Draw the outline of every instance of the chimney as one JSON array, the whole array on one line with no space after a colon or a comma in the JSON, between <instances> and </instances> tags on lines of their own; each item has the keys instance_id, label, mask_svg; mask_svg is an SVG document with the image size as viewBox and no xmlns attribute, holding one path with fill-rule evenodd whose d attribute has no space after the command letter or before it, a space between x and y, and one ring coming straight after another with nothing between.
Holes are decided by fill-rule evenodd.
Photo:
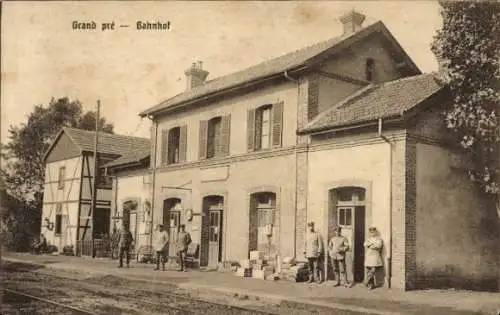
<instances>
[{"instance_id":1,"label":"chimney","mask_svg":"<svg viewBox=\"0 0 500 315\"><path fill-rule=\"evenodd\" d=\"M351 10L351 11L345 14L340 17L340 20L343 25L343 35L349 35L357 31L362 28L362 24L365 20L366 16L353 10Z\"/></svg>"},{"instance_id":2,"label":"chimney","mask_svg":"<svg viewBox=\"0 0 500 315\"><path fill-rule=\"evenodd\" d=\"M191 67L185 70L186 80L186 90L189 90L204 83L209 73L209 72L203 70L203 65L202 61L198 61L194 63L192 63Z\"/></svg>"}]
</instances>

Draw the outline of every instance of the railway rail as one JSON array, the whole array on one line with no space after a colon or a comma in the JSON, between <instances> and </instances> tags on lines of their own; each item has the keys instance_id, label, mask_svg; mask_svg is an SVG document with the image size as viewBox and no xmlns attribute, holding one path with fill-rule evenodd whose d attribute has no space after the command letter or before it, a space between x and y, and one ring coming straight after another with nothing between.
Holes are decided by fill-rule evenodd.
<instances>
[{"instance_id":1,"label":"railway rail","mask_svg":"<svg viewBox=\"0 0 500 315\"><path fill-rule=\"evenodd\" d=\"M34 301L50 305L60 309L68 310L70 312L67 314L78 315L100 315L93 312L79 308L66 304L36 296L31 294L26 293L15 290L5 288L3 289L4 297L4 304L6 295L11 295L16 296Z\"/></svg>"},{"instance_id":2,"label":"railway rail","mask_svg":"<svg viewBox=\"0 0 500 315\"><path fill-rule=\"evenodd\" d=\"M112 286L114 290L130 291L129 294L118 293L106 298L115 301L121 301L134 304L140 308L150 308L160 313L177 314L219 314L268 315L276 315L281 313L234 305L230 305L205 299L167 291L154 292L150 292L143 290L131 290L128 286L113 284ZM52 278L52 281L62 281L62 285L68 286L76 290L84 291L87 295L98 294L95 291L106 287L106 285L99 285L56 275L49 275L32 270L17 267L15 268L9 268L13 272L20 272ZM30 294L18 292L39 300L63 307L66 305ZM95 312L86 311L82 309L74 307L75 311L79 314L100 314ZM141 299L130 296L130 293L137 295L148 296L148 299ZM30 284L34 282L27 279ZM11 288L6 290L14 292ZM73 306L69 306L68 309Z\"/></svg>"}]
</instances>

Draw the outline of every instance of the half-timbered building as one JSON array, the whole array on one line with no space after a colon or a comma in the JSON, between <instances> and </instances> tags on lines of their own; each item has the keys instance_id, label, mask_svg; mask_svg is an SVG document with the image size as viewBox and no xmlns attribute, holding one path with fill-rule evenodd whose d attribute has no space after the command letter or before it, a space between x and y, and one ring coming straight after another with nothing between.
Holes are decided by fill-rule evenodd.
<instances>
[{"instance_id":1,"label":"half-timbered building","mask_svg":"<svg viewBox=\"0 0 500 315\"><path fill-rule=\"evenodd\" d=\"M65 127L57 135L45 155L44 159L46 164L41 233L45 235L49 243L55 245L61 252L66 247L73 246L74 254L93 256L92 249L99 248L91 246L92 238L98 242L110 234L112 228L111 224L112 208L112 183L104 172L97 170L96 191L96 202L95 213L91 208L93 177L95 132ZM149 150L150 144L149 139L110 134L100 132L98 140L98 167L119 158L128 152L143 149Z\"/></svg>"}]
</instances>

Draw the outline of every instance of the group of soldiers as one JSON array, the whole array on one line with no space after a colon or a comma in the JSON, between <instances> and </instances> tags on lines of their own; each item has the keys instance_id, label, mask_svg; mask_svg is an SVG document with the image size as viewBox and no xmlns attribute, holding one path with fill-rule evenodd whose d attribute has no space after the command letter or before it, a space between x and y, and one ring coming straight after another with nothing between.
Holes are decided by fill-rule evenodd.
<instances>
[{"instance_id":1,"label":"group of soldiers","mask_svg":"<svg viewBox=\"0 0 500 315\"><path fill-rule=\"evenodd\" d=\"M165 271L165 267L168 257L167 253L169 244L169 234L164 225L157 224L153 244L153 249L156 255L156 266L155 270L159 270L160 264L161 262L163 271ZM119 260L119 268L123 268L123 261L125 257L127 269L129 267L130 257L129 253L133 240L132 234L127 227L123 227L118 234L116 233L115 243L118 244ZM186 256L188 248L192 241L189 233L185 231L185 225L180 225L175 244L177 259L180 266L179 271L186 271L185 264Z\"/></svg>"},{"instance_id":2,"label":"group of soldiers","mask_svg":"<svg viewBox=\"0 0 500 315\"><path fill-rule=\"evenodd\" d=\"M328 241L328 255L334 270L336 286L340 285L342 281L346 287L352 287L352 281L348 281L346 270L346 253L350 247L348 240L341 233L341 227L334 228L334 235ZM381 253L383 246L383 242L376 228L371 226L369 229L369 237L364 241L365 253L365 261L364 263L366 271L365 286L371 290L377 285L375 275L377 270L383 266L383 262ZM305 241L303 254L308 259L309 282L314 282L316 278L318 282L322 282L322 274L320 266L321 258L324 257L323 241L321 236L314 228L314 222L309 222ZM153 249L156 255L156 268L153 270L160 270L160 262L165 272L165 265L168 259L167 253L170 240L169 234L164 225L160 224L156 226L153 244ZM185 266L185 261L188 247L191 243L191 237L189 233L185 231L185 225L180 225L175 244L175 249L178 262L180 266L179 271L186 271ZM130 259L129 255L130 247L133 241L132 235L127 227L121 229L117 240L119 251L119 267L123 267L123 259L126 258L126 265L128 268Z\"/></svg>"},{"instance_id":3,"label":"group of soldiers","mask_svg":"<svg viewBox=\"0 0 500 315\"><path fill-rule=\"evenodd\" d=\"M369 236L365 241L363 245L365 248L365 259L364 264L366 271L366 277L364 283L367 288L372 289L377 285L375 275L378 269L384 266L381 253L383 246L383 241L380 237L376 227L369 227ZM334 235L328 242L328 255L334 270L336 286L341 285L341 278L345 287L351 287L353 283L347 280L346 265L346 253L349 249L349 245L348 241L341 233L341 227L334 228ZM304 256L308 259L309 278L309 282L314 282L316 277L318 282L322 283L322 273L320 270L320 261L324 254L322 237L314 228L314 222L308 222L308 229L304 245Z\"/></svg>"}]
</instances>

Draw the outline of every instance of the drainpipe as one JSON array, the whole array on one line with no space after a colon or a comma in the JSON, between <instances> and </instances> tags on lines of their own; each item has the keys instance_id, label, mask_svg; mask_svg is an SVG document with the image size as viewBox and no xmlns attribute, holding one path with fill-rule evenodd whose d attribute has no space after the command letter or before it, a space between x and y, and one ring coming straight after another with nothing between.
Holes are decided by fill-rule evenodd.
<instances>
[{"instance_id":1,"label":"drainpipe","mask_svg":"<svg viewBox=\"0 0 500 315\"><path fill-rule=\"evenodd\" d=\"M297 218L297 201L298 193L297 195L298 181L298 172L297 167L298 153L297 146L296 144L295 151L295 161L296 165L294 169L295 173L295 208L296 208L294 212L294 225L295 225L294 229L296 232ZM299 80L293 78L289 76L287 70L285 70L283 74L286 79L297 84L297 114L296 116L298 120L299 114L299 108L300 106L299 101L300 95ZM294 240L293 249L294 257L297 257L297 236L295 231L294 236ZM280 266L281 266L281 257L279 257L280 261L278 262ZM282 227L281 222L281 214L280 217L280 228ZM281 271L281 267L280 268Z\"/></svg>"},{"instance_id":2,"label":"drainpipe","mask_svg":"<svg viewBox=\"0 0 500 315\"><path fill-rule=\"evenodd\" d=\"M389 210L389 228L390 226L389 233L388 247L387 268L387 284L388 288L391 288L392 266L392 218L393 201L392 200L392 159L393 146L391 141L387 137L382 134L382 118L379 118L378 123L378 136L386 142L389 146L389 205L390 203Z\"/></svg>"},{"instance_id":3,"label":"drainpipe","mask_svg":"<svg viewBox=\"0 0 500 315\"><path fill-rule=\"evenodd\" d=\"M153 230L154 215L155 203L155 190L156 182L155 178L156 174L156 164L157 146L158 124L158 123L157 119L156 121L153 116L148 116L148 117L153 123L154 125L154 129L153 156L149 159L153 162L149 164L152 164L152 182L151 187L152 191L151 198L151 212L150 219L151 221L149 235L150 233L149 240L149 245L152 246Z\"/></svg>"}]
</instances>

